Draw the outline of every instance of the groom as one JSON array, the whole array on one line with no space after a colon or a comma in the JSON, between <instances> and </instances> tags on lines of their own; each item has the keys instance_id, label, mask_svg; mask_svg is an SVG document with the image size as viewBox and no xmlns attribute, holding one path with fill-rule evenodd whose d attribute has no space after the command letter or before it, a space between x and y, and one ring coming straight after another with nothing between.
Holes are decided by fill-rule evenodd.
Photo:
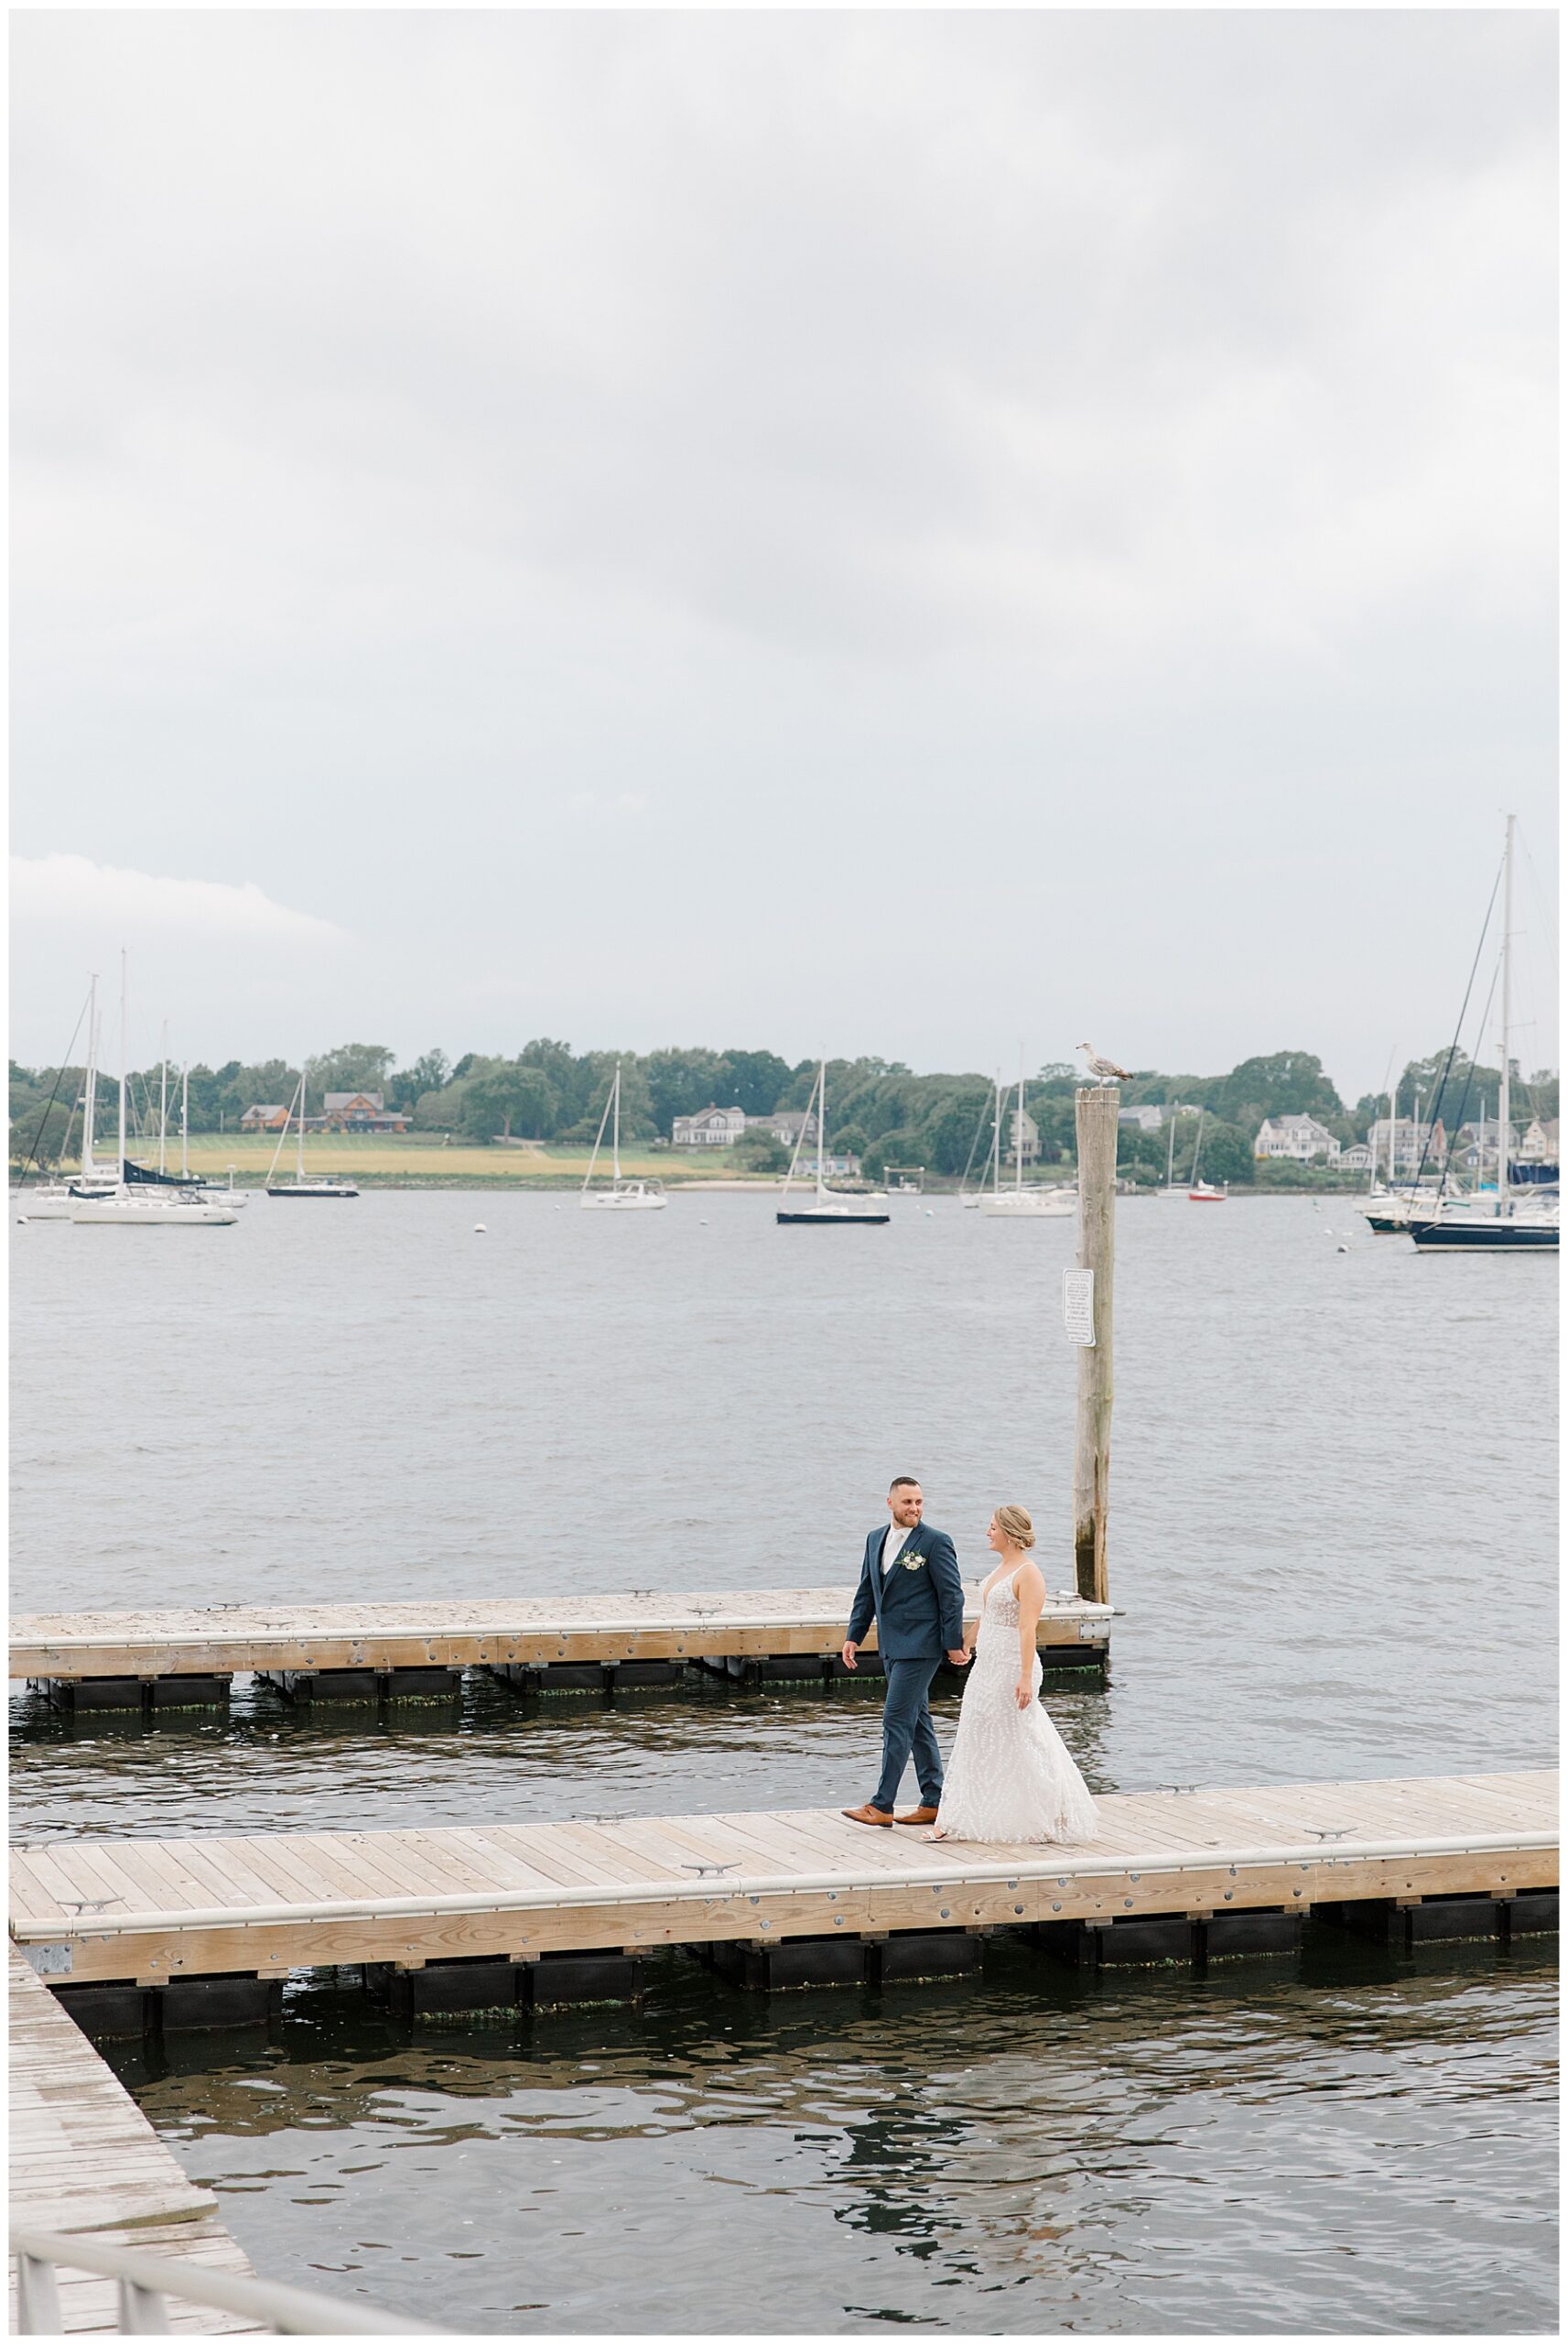
<instances>
[{"instance_id":1,"label":"groom","mask_svg":"<svg viewBox=\"0 0 1568 2344\"><path fill-rule=\"evenodd\" d=\"M946 1535L923 1525L924 1492L913 1476L894 1479L886 1500L892 1521L870 1532L841 1658L847 1670L855 1671L858 1649L874 1618L887 1684L883 1718L883 1763L879 1784L867 1805L842 1812L850 1819L868 1826L929 1825L936 1820L943 1780L940 1753L928 1709L928 1688L944 1653L954 1666L964 1665L963 1589L953 1543ZM913 1749L922 1801L911 1813L894 1816L896 1795Z\"/></svg>"}]
</instances>

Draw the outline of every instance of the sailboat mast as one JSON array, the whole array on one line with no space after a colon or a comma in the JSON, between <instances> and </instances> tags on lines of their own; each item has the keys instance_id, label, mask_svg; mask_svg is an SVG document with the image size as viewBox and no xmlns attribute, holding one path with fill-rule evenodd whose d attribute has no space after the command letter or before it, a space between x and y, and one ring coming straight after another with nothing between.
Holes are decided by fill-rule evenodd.
<instances>
[{"instance_id":1,"label":"sailboat mast","mask_svg":"<svg viewBox=\"0 0 1568 2344\"><path fill-rule=\"evenodd\" d=\"M121 1016L121 1069L119 1089L117 1181L124 1186L126 1143L126 1113L128 1081L128 1023L126 988L126 951L122 949Z\"/></svg>"},{"instance_id":2,"label":"sailboat mast","mask_svg":"<svg viewBox=\"0 0 1568 2344\"><path fill-rule=\"evenodd\" d=\"M95 1131L95 1086L98 1037L98 1015L96 1007L96 990L98 979L95 972L91 978L88 1027L88 1054L85 1089L81 1168L83 1176L89 1176L96 1169L94 1155Z\"/></svg>"},{"instance_id":3,"label":"sailboat mast","mask_svg":"<svg viewBox=\"0 0 1568 2344\"><path fill-rule=\"evenodd\" d=\"M306 1086L306 1072L303 1067L298 1090L298 1114L297 1138L297 1181L302 1185L305 1176L305 1164L303 1149L305 1121Z\"/></svg>"},{"instance_id":4,"label":"sailboat mast","mask_svg":"<svg viewBox=\"0 0 1568 2344\"><path fill-rule=\"evenodd\" d=\"M1015 1188L1021 1192L1022 1188L1023 1144L1024 1080L1021 1070L1018 1088L1018 1106L1015 1123Z\"/></svg>"},{"instance_id":5,"label":"sailboat mast","mask_svg":"<svg viewBox=\"0 0 1568 2344\"><path fill-rule=\"evenodd\" d=\"M824 1156L826 1117L826 1058L819 1064L818 1092L818 1121L816 1156L816 1188L819 1196L825 1192Z\"/></svg>"},{"instance_id":6,"label":"sailboat mast","mask_svg":"<svg viewBox=\"0 0 1568 2344\"><path fill-rule=\"evenodd\" d=\"M995 1086L993 1107L993 1146L992 1151L993 1193L1000 1194L1000 1125L1003 1091L999 1072Z\"/></svg>"},{"instance_id":7,"label":"sailboat mast","mask_svg":"<svg viewBox=\"0 0 1568 2344\"><path fill-rule=\"evenodd\" d=\"M165 1020L161 1037L159 1149L159 1170L162 1174L167 1168L168 1086L168 1064L167 1052L168 1036L168 1024Z\"/></svg>"},{"instance_id":8,"label":"sailboat mast","mask_svg":"<svg viewBox=\"0 0 1568 2344\"><path fill-rule=\"evenodd\" d=\"M1510 1136L1510 1080L1509 1050L1512 906L1514 814L1506 817L1500 1016L1501 1026L1501 1069L1498 1100L1498 1215L1503 1216L1508 1209L1509 1187L1509 1150Z\"/></svg>"},{"instance_id":9,"label":"sailboat mast","mask_svg":"<svg viewBox=\"0 0 1568 2344\"><path fill-rule=\"evenodd\" d=\"M1172 1101L1169 1117L1167 1188L1173 1186L1173 1157L1175 1129L1175 1104Z\"/></svg>"},{"instance_id":10,"label":"sailboat mast","mask_svg":"<svg viewBox=\"0 0 1568 2344\"><path fill-rule=\"evenodd\" d=\"M619 1140L621 1097L621 1066L618 1060L615 1071L612 1092L613 1105L612 1144L613 1180L618 1187L621 1181L621 1167L619 1153Z\"/></svg>"},{"instance_id":11,"label":"sailboat mast","mask_svg":"<svg viewBox=\"0 0 1568 2344\"><path fill-rule=\"evenodd\" d=\"M181 1091L181 1177L189 1177L189 1068L188 1063L182 1068Z\"/></svg>"}]
</instances>

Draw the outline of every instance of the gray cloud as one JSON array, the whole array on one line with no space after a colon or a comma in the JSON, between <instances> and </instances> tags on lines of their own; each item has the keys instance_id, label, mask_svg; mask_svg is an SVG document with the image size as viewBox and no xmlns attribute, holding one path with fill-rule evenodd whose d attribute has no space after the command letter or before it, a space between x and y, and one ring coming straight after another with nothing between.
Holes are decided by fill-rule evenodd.
<instances>
[{"instance_id":1,"label":"gray cloud","mask_svg":"<svg viewBox=\"0 0 1568 2344\"><path fill-rule=\"evenodd\" d=\"M640 1047L677 1035L984 1064L1090 1029L1135 1062L1217 1066L1260 1047L1317 1046L1353 1090L1378 1079L1390 1040L1428 1045L1451 1015L1504 803L1519 807L1545 869L1552 850L1553 26L1520 14L953 15L236 14L23 16L16 31L16 844L165 876L238 884L352 929L361 949L257 993L221 966L179 1003L192 1049L297 1047L370 1026L399 1046L505 1047L539 1029ZM46 938L19 967L17 1046L43 1052L76 978Z\"/></svg>"}]
</instances>

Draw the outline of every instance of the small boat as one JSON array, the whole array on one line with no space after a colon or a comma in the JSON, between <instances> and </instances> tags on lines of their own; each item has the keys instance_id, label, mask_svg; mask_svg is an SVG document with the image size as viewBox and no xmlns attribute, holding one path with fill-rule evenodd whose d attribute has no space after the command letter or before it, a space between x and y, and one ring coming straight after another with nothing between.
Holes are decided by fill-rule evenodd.
<instances>
[{"instance_id":1,"label":"small boat","mask_svg":"<svg viewBox=\"0 0 1568 2344\"><path fill-rule=\"evenodd\" d=\"M304 1158L304 1113L306 1078L303 1069L268 1172L265 1191L270 1199L328 1200L357 1198L360 1192L354 1183L330 1176L306 1177ZM278 1159L287 1138L289 1122L295 1120L295 1106L297 1110L297 1174L291 1182L281 1182L275 1179Z\"/></svg>"},{"instance_id":2,"label":"small boat","mask_svg":"<svg viewBox=\"0 0 1568 2344\"><path fill-rule=\"evenodd\" d=\"M794 1210L783 1205L774 1215L777 1225L889 1225L891 1214L874 1209L881 1199L829 1189L825 1180L823 1165L826 1125L826 1063L824 1058L813 1087L784 1186L784 1195L787 1199L815 1105L816 1123L816 1157L814 1201Z\"/></svg>"},{"instance_id":3,"label":"small boat","mask_svg":"<svg viewBox=\"0 0 1568 2344\"><path fill-rule=\"evenodd\" d=\"M579 1208L604 1210L648 1210L664 1209L668 1202L660 1183L654 1179L624 1179L621 1172L619 1146L622 1072L618 1061L579 1198ZM589 1191L607 1120L612 1119L612 1183L609 1189Z\"/></svg>"},{"instance_id":4,"label":"small boat","mask_svg":"<svg viewBox=\"0 0 1568 2344\"><path fill-rule=\"evenodd\" d=\"M1002 1189L1000 1179L1001 1093L999 1085L996 1113L996 1135L993 1144L993 1188L979 1199L979 1210L988 1217L1016 1220L1073 1217L1077 1206L1076 1189L1064 1185L1024 1185L1022 1168L1024 1097L1024 1081L1021 1072L1014 1122L1015 1182L1011 1189Z\"/></svg>"}]
</instances>

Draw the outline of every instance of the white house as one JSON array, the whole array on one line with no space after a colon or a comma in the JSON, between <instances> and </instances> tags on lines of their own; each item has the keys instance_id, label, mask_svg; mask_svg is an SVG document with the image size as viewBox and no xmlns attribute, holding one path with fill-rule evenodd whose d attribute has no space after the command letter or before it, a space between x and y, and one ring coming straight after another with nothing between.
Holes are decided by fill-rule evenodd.
<instances>
[{"instance_id":1,"label":"white house","mask_svg":"<svg viewBox=\"0 0 1568 2344\"><path fill-rule=\"evenodd\" d=\"M816 1134L816 1116L799 1110L779 1110L770 1114L745 1117L746 1130L764 1132L781 1145L793 1148L803 1133L807 1142L814 1142Z\"/></svg>"},{"instance_id":2,"label":"white house","mask_svg":"<svg viewBox=\"0 0 1568 2344\"><path fill-rule=\"evenodd\" d=\"M1158 1103L1120 1107L1118 1112L1119 1123L1132 1125L1145 1132L1156 1132L1161 1129L1168 1111Z\"/></svg>"},{"instance_id":3,"label":"white house","mask_svg":"<svg viewBox=\"0 0 1568 2344\"><path fill-rule=\"evenodd\" d=\"M676 1116L672 1129L672 1145L676 1147L727 1146L734 1145L743 1134L747 1126L747 1117L739 1106L722 1109L711 1104L708 1109L691 1116Z\"/></svg>"},{"instance_id":4,"label":"white house","mask_svg":"<svg viewBox=\"0 0 1568 2344\"><path fill-rule=\"evenodd\" d=\"M1519 1145L1517 1153L1518 1160L1525 1163L1559 1162L1559 1123L1557 1120L1543 1123L1540 1118L1533 1118L1526 1129Z\"/></svg>"},{"instance_id":5,"label":"white house","mask_svg":"<svg viewBox=\"0 0 1568 2344\"><path fill-rule=\"evenodd\" d=\"M1393 1123L1394 1167L1395 1175L1414 1174L1422 1163L1434 1171L1444 1159L1447 1138L1442 1122L1423 1123L1412 1118L1399 1117ZM1390 1124L1388 1117L1377 1118L1367 1135L1379 1168L1386 1171L1389 1162Z\"/></svg>"},{"instance_id":6,"label":"white house","mask_svg":"<svg viewBox=\"0 0 1568 2344\"><path fill-rule=\"evenodd\" d=\"M1374 1167L1371 1146L1364 1141L1341 1149L1337 1161L1340 1170L1369 1171Z\"/></svg>"},{"instance_id":7,"label":"white house","mask_svg":"<svg viewBox=\"0 0 1568 2344\"><path fill-rule=\"evenodd\" d=\"M1007 1131L1004 1153L1008 1161L1017 1163L1020 1139L1022 1135L1022 1160L1027 1164L1036 1163L1040 1154L1039 1129L1034 1118L1026 1111L1015 1109L1011 1112Z\"/></svg>"},{"instance_id":8,"label":"white house","mask_svg":"<svg viewBox=\"0 0 1568 2344\"><path fill-rule=\"evenodd\" d=\"M1331 1164L1339 1161L1341 1144L1318 1122L1307 1114L1291 1114L1264 1119L1254 1142L1254 1157L1309 1162L1320 1156Z\"/></svg>"}]
</instances>

